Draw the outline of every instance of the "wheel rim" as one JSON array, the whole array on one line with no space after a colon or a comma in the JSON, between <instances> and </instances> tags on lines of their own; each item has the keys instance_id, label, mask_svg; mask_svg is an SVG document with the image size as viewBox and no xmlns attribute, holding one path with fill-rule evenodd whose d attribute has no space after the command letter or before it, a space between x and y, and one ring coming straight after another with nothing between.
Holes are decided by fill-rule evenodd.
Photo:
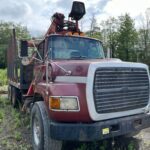
<instances>
[{"instance_id":1,"label":"wheel rim","mask_svg":"<svg viewBox=\"0 0 150 150\"><path fill-rule=\"evenodd\" d=\"M33 132L34 140L36 145L39 145L40 141L41 134L39 121L37 117L34 118L33 127Z\"/></svg>"}]
</instances>

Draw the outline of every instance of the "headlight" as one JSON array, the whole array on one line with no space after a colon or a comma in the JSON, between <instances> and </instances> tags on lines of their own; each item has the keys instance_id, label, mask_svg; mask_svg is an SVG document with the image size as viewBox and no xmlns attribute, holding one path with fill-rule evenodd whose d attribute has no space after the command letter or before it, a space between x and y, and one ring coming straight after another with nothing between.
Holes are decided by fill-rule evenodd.
<instances>
[{"instance_id":1,"label":"headlight","mask_svg":"<svg viewBox=\"0 0 150 150\"><path fill-rule=\"evenodd\" d=\"M79 105L78 98L76 97L67 96L65 97L58 97L54 96L56 97L50 97L49 100L49 107L51 110L62 111L79 111Z\"/></svg>"}]
</instances>

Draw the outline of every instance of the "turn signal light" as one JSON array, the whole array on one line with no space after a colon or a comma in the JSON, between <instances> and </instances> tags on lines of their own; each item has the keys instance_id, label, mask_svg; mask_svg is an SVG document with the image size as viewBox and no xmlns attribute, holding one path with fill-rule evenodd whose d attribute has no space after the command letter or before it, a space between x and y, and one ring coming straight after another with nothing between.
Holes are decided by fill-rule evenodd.
<instances>
[{"instance_id":1,"label":"turn signal light","mask_svg":"<svg viewBox=\"0 0 150 150\"><path fill-rule=\"evenodd\" d=\"M49 108L54 109L60 109L60 98L58 97L50 97L49 102Z\"/></svg>"}]
</instances>

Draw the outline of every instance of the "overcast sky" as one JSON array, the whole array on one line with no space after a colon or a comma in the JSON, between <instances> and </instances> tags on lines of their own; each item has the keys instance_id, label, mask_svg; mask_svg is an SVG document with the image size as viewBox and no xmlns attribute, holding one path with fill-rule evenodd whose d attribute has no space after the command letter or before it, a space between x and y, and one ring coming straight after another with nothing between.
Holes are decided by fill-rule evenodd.
<instances>
[{"instance_id":1,"label":"overcast sky","mask_svg":"<svg viewBox=\"0 0 150 150\"><path fill-rule=\"evenodd\" d=\"M66 19L71 9L72 3L73 0L0 0L0 20L9 21L13 21L17 23L21 23L23 25L27 26L32 35L35 36L44 34L47 30L50 24L50 19L52 15L56 12L60 12L65 14ZM93 14L96 16L98 23L102 20L104 20L111 16L117 17L126 13L129 13L131 17L132 17L136 20L138 20L145 12L147 8L150 8L150 0L79 0L84 2L85 3L86 11L87 12L83 20L83 27L85 26L84 30L88 30L90 23L89 19L91 18Z\"/></svg>"}]
</instances>

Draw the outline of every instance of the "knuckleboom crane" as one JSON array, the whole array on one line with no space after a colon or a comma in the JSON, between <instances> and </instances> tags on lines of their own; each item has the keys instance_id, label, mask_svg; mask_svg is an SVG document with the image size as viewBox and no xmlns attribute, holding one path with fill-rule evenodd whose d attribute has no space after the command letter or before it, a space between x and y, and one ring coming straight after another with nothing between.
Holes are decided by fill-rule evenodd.
<instances>
[{"instance_id":1,"label":"knuckleboom crane","mask_svg":"<svg viewBox=\"0 0 150 150\"><path fill-rule=\"evenodd\" d=\"M46 36L50 35L51 34L63 34L61 35L65 34L74 35L74 34L83 35L83 32L81 32L78 25L78 21L84 16L86 12L85 11L85 7L83 2L74 1L72 7L72 9L68 17L68 21L67 19L66 21L65 18L64 14L56 12L52 17L52 22L48 30L45 35ZM71 20L69 20L70 19L71 17Z\"/></svg>"},{"instance_id":2,"label":"knuckleboom crane","mask_svg":"<svg viewBox=\"0 0 150 150\"><path fill-rule=\"evenodd\" d=\"M65 20L65 18L64 14L56 12L56 14L55 12L51 18L52 21L51 24L48 29L45 35L44 34L44 39L47 36L51 35L49 34L54 34L71 35L75 35L84 36L84 34L81 30L80 32L78 21L79 22L80 19L82 19L86 12L85 10L85 6L83 2L75 1L74 0L72 7L70 14L69 12L68 20ZM39 41L35 40L30 40L26 41L22 40L21 42L22 42L29 47L34 47L38 45ZM23 52L24 53L26 53L25 49Z\"/></svg>"}]
</instances>

